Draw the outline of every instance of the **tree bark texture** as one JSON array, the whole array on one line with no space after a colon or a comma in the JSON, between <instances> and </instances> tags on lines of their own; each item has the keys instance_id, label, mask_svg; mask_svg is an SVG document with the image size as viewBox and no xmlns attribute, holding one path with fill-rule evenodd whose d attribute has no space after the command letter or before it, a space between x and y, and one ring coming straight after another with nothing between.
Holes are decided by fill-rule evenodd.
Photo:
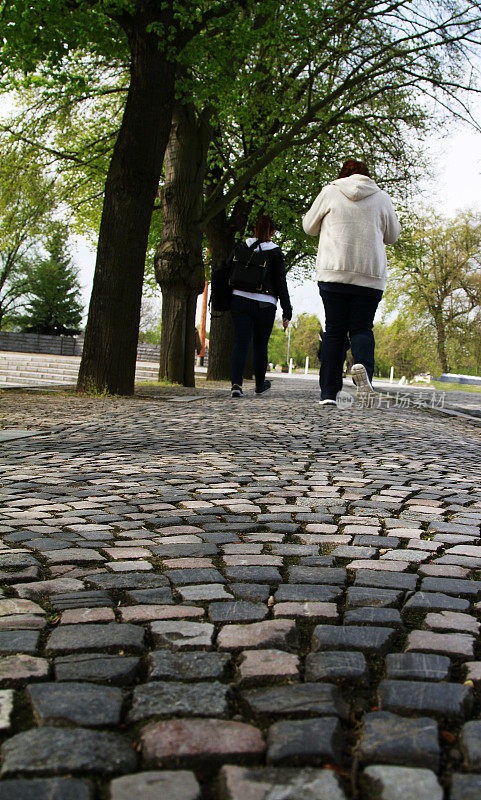
<instances>
[{"instance_id":1,"label":"tree bark texture","mask_svg":"<svg viewBox=\"0 0 481 800\"><path fill-rule=\"evenodd\" d=\"M211 316L209 339L209 353L207 375L207 380L230 380L230 358L233 342L233 332L231 316L230 312L217 313L213 312ZM220 212L207 226L206 230L212 261L212 271L216 271L230 254L234 246L236 230L229 223L224 212Z\"/></svg>"},{"instance_id":2,"label":"tree bark texture","mask_svg":"<svg viewBox=\"0 0 481 800\"><path fill-rule=\"evenodd\" d=\"M156 278L161 288L163 296L159 377L187 386L195 386L194 375L195 349L195 319L197 295L203 292L205 281L205 272L202 246L203 234L200 222L203 200L203 187L210 134L208 120L197 118L193 105L177 103L173 109L172 126L165 156L165 182L162 192L162 238L155 257Z\"/></svg>"},{"instance_id":3,"label":"tree bark texture","mask_svg":"<svg viewBox=\"0 0 481 800\"><path fill-rule=\"evenodd\" d=\"M139 0L134 14L123 20L131 51L130 84L123 119L108 172L98 243L96 266L77 389L109 392L128 395L133 393L143 279L148 235L152 212L171 126L175 67L159 47L159 37L154 33L147 33L147 26L157 21L168 27L171 23L171 3L161 4L154 0Z\"/></svg>"}]
</instances>

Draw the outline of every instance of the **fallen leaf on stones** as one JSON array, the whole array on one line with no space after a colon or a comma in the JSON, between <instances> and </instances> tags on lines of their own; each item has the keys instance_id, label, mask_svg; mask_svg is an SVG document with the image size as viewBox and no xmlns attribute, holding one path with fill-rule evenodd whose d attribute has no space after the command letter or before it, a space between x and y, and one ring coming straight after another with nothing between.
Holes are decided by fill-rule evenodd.
<instances>
[{"instance_id":1,"label":"fallen leaf on stones","mask_svg":"<svg viewBox=\"0 0 481 800\"><path fill-rule=\"evenodd\" d=\"M456 736L451 733L450 732L445 730L440 730L440 734L448 743L453 744L456 742Z\"/></svg>"},{"instance_id":2,"label":"fallen leaf on stones","mask_svg":"<svg viewBox=\"0 0 481 800\"><path fill-rule=\"evenodd\" d=\"M468 686L472 688L474 688L474 684L473 680L469 680L471 679L464 681L463 684L464 686Z\"/></svg>"},{"instance_id":3,"label":"fallen leaf on stones","mask_svg":"<svg viewBox=\"0 0 481 800\"><path fill-rule=\"evenodd\" d=\"M272 607L274 604L274 597L271 595L269 598L267 603L268 607Z\"/></svg>"}]
</instances>

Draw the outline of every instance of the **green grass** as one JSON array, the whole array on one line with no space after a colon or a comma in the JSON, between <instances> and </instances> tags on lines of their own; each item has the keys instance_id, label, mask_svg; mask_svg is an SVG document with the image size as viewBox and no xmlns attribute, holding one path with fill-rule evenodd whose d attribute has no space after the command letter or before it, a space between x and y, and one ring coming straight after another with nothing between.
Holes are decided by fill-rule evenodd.
<instances>
[{"instance_id":1,"label":"green grass","mask_svg":"<svg viewBox=\"0 0 481 800\"><path fill-rule=\"evenodd\" d=\"M472 385L455 383L450 383L438 381L431 381L429 386L439 391L460 391L477 393L481 393L481 386Z\"/></svg>"},{"instance_id":2,"label":"green grass","mask_svg":"<svg viewBox=\"0 0 481 800\"><path fill-rule=\"evenodd\" d=\"M145 387L148 386L154 386L177 387L181 387L181 384L171 382L166 379L160 379L162 380L144 381L136 381L135 386Z\"/></svg>"}]
</instances>

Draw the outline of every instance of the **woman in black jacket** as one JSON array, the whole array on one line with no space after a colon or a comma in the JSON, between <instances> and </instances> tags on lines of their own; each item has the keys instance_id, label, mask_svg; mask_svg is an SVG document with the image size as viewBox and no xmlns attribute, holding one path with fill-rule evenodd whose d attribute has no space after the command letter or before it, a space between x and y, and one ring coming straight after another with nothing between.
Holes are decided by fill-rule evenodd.
<instances>
[{"instance_id":1,"label":"woman in black jacket","mask_svg":"<svg viewBox=\"0 0 481 800\"><path fill-rule=\"evenodd\" d=\"M267 364L267 355L268 343L274 322L278 298L283 312L283 325L286 330L292 315L292 310L286 280L284 256L281 250L271 239L276 229L273 221L269 216L261 215L257 221L253 237L246 240L248 246L253 245L257 239L261 244L254 250L265 252L268 264L261 292L250 292L234 288L232 294L231 310L234 333L234 343L231 357L232 397L242 397L243 373L251 340L253 338L253 363L255 379L255 395L265 394L271 387L271 382L265 379Z\"/></svg>"}]
</instances>

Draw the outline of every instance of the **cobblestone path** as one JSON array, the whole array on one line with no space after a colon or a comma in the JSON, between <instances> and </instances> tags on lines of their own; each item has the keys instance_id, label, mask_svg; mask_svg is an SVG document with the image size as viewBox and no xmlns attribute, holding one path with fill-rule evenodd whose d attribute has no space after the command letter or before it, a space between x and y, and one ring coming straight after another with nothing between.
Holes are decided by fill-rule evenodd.
<instances>
[{"instance_id":1,"label":"cobblestone path","mask_svg":"<svg viewBox=\"0 0 481 800\"><path fill-rule=\"evenodd\" d=\"M2 740L0 800L214 800L479 800L481 796L481 655L478 618L481 607L481 431L475 425L416 410L319 409L315 386L279 380L270 396L233 401L218 394L171 403L137 399L124 403L122 414L92 416L89 421L1 445L0 598L0 733Z\"/></svg>"}]
</instances>

